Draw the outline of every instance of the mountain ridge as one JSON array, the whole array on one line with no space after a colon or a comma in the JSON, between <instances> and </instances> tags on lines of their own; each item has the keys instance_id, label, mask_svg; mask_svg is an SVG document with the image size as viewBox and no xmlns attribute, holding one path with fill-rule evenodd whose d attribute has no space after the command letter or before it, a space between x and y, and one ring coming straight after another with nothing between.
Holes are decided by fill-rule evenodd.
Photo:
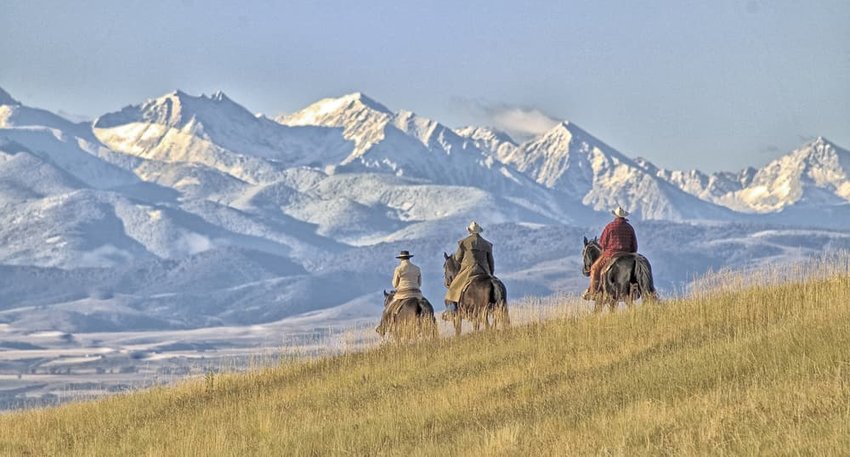
<instances>
[{"instance_id":1,"label":"mountain ridge","mask_svg":"<svg viewBox=\"0 0 850 457\"><path fill-rule=\"evenodd\" d=\"M42 318L67 330L96 328L84 312L93 296L112 329L159 323L174 328L285 318L297 313L353 302L371 303L390 272L384 271L398 249L419 252L429 280L423 287L430 295L440 294L440 256L432 254L455 249L454 243L472 218L484 225L498 248L499 273L517 296L574 290L581 281L577 264L581 237L597 233L618 203L632 212L644 252L657 260L658 283L675 286L708 268L763 262L782 262L830 247L850 246L850 237L839 231L794 231L785 226L850 228L850 206L842 199L846 152L824 140L791 157L780 169L802 186L802 202L765 214L740 213L693 195L680 183L693 182L692 188L720 190L761 183L771 175L762 170L718 176L712 186L709 175L667 172L642 159L632 159L571 122L563 122L539 137L520 144L499 130L473 127L456 129L408 110L392 110L361 93L326 99L274 120L253 113L221 92L196 96L177 90L100 116L90 123L76 124L52 113L17 103L0 105L0 191L0 262L13 278L0 284L0 305L12 307L0 320L23 326L39 326ZM183 283L204 285L203 289L176 290L157 283L174 272L178 264ZM228 268L260 278L237 285L221 280ZM34 315L27 297L37 295L43 309ZM153 282L130 280L135 267ZM259 266L244 262L251 257L267 259ZM39 288L45 276L57 281ZM328 284L346 292L334 296ZM64 310L52 319L53 305Z\"/></svg>"}]
</instances>

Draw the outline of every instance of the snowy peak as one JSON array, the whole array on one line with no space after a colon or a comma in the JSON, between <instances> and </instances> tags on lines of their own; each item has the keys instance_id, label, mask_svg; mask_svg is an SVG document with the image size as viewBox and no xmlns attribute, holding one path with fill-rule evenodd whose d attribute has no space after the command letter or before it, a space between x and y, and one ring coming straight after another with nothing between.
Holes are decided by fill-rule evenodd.
<instances>
[{"instance_id":1,"label":"snowy peak","mask_svg":"<svg viewBox=\"0 0 850 457\"><path fill-rule=\"evenodd\" d=\"M531 176L539 183L549 188L558 188L567 189L576 196L582 194L592 178L594 162L597 168L610 164L631 162L618 152L603 143L573 123L566 121L560 123L541 136L522 145L503 160Z\"/></svg>"},{"instance_id":2,"label":"snowy peak","mask_svg":"<svg viewBox=\"0 0 850 457\"><path fill-rule=\"evenodd\" d=\"M276 120L285 125L318 125L332 127L341 127L352 119L363 119L369 117L388 117L392 115L391 111L383 105L362 93L357 92L334 98L326 98L312 104L293 114L277 116Z\"/></svg>"},{"instance_id":3,"label":"snowy peak","mask_svg":"<svg viewBox=\"0 0 850 457\"><path fill-rule=\"evenodd\" d=\"M0 88L0 105L20 105L20 102L11 97L11 95L7 92L4 89Z\"/></svg>"},{"instance_id":4,"label":"snowy peak","mask_svg":"<svg viewBox=\"0 0 850 457\"><path fill-rule=\"evenodd\" d=\"M518 147L518 143L507 133L498 129L490 127L466 126L454 130L460 136L477 141L491 142L496 143L508 143Z\"/></svg>"},{"instance_id":5,"label":"snowy peak","mask_svg":"<svg viewBox=\"0 0 850 457\"><path fill-rule=\"evenodd\" d=\"M688 171L672 171L645 167L648 171L690 194L740 212L751 213L777 213L793 207L810 208L844 204L850 200L850 153L821 136L790 153L776 159L759 169L748 167L736 173L722 172L706 175L696 170Z\"/></svg>"},{"instance_id":6,"label":"snowy peak","mask_svg":"<svg viewBox=\"0 0 850 457\"><path fill-rule=\"evenodd\" d=\"M343 136L356 145L352 157L359 156L370 147L384 139L385 135L384 130L391 121L393 115L391 111L381 104L361 93L357 92L336 98L327 98L319 101L293 114L278 116L275 120L282 125L291 126L314 126L343 128Z\"/></svg>"},{"instance_id":7,"label":"snowy peak","mask_svg":"<svg viewBox=\"0 0 850 457\"><path fill-rule=\"evenodd\" d=\"M470 139L479 148L490 153L503 162L516 150L518 144L510 135L503 131L489 127L466 126L455 130L455 133L464 138Z\"/></svg>"},{"instance_id":8,"label":"snowy peak","mask_svg":"<svg viewBox=\"0 0 850 457\"><path fill-rule=\"evenodd\" d=\"M574 123L570 121L565 120L556 125L543 135L543 139L550 141L556 140L573 141L582 141L592 143L600 143L602 142Z\"/></svg>"},{"instance_id":9,"label":"snowy peak","mask_svg":"<svg viewBox=\"0 0 850 457\"><path fill-rule=\"evenodd\" d=\"M121 111L102 116L93 123L94 132L98 139L113 150L138 157L169 163L192 163L205 165L247 182L258 183L276 179L283 167L308 166L322 167L339 162L350 153L351 144L343 139L338 130L312 127L290 127L255 115L220 92L210 95L192 96L178 90L155 99L148 100L139 105L125 107Z\"/></svg>"},{"instance_id":10,"label":"snowy peak","mask_svg":"<svg viewBox=\"0 0 850 457\"><path fill-rule=\"evenodd\" d=\"M394 117L393 122L393 126L418 140L425 146L429 148L441 148L446 149L449 153L452 148L466 148L468 140L460 136L453 130L434 120L417 115L411 111L401 110Z\"/></svg>"},{"instance_id":11,"label":"snowy peak","mask_svg":"<svg viewBox=\"0 0 850 457\"><path fill-rule=\"evenodd\" d=\"M179 128L191 123L214 123L229 122L249 123L256 117L245 108L229 99L223 92L219 91L211 95L192 96L177 90L158 98L149 100L140 105L129 106L116 113L107 114L94 121L94 128L107 128L132 123L147 123Z\"/></svg>"},{"instance_id":12,"label":"snowy peak","mask_svg":"<svg viewBox=\"0 0 850 457\"><path fill-rule=\"evenodd\" d=\"M695 219L727 219L730 212L714 204L703 201L679 189L657 176L658 168L645 160L633 161L572 122L563 121L541 136L521 145L504 160L542 185L569 199L577 200L597 211L609 210L621 204L640 219L665 219L672 220Z\"/></svg>"},{"instance_id":13,"label":"snowy peak","mask_svg":"<svg viewBox=\"0 0 850 457\"><path fill-rule=\"evenodd\" d=\"M775 160L756 172L748 186L734 195L734 203L754 212L776 212L792 205L817 206L827 204L840 204L850 200L850 153L822 137L818 138L787 155Z\"/></svg>"}]
</instances>

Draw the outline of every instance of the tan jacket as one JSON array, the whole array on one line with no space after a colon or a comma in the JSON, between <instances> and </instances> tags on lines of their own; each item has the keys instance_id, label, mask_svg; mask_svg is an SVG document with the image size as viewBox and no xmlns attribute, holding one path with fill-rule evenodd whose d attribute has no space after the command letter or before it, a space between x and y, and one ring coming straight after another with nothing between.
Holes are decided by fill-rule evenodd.
<instances>
[{"instance_id":1,"label":"tan jacket","mask_svg":"<svg viewBox=\"0 0 850 457\"><path fill-rule=\"evenodd\" d=\"M392 284L396 291L395 300L414 297L419 298L423 298L420 290L421 284L421 272L420 268L408 260L401 260L399 265L394 271Z\"/></svg>"},{"instance_id":2,"label":"tan jacket","mask_svg":"<svg viewBox=\"0 0 850 457\"><path fill-rule=\"evenodd\" d=\"M471 278L479 275L490 276L494 275L494 262L492 252L492 244L478 234L472 234L459 242L459 246L454 256L455 260L460 263L460 270L458 274L454 279L446 294L445 299L451 302L459 302L463 290L470 281Z\"/></svg>"}]
</instances>

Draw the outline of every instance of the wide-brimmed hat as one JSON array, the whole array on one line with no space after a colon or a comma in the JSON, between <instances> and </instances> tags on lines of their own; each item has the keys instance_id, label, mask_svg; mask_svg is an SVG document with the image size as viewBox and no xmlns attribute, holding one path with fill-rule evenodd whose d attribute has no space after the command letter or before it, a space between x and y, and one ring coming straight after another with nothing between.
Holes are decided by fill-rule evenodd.
<instances>
[{"instance_id":1,"label":"wide-brimmed hat","mask_svg":"<svg viewBox=\"0 0 850 457\"><path fill-rule=\"evenodd\" d=\"M618 207L610 212L616 217L620 218L624 218L628 217L630 213L625 210L620 206L618 204Z\"/></svg>"},{"instance_id":2,"label":"wide-brimmed hat","mask_svg":"<svg viewBox=\"0 0 850 457\"><path fill-rule=\"evenodd\" d=\"M480 233L484 231L484 230L477 222L473 221L472 221L467 228L468 232L473 233Z\"/></svg>"},{"instance_id":3,"label":"wide-brimmed hat","mask_svg":"<svg viewBox=\"0 0 850 457\"><path fill-rule=\"evenodd\" d=\"M414 257L406 250L402 250L398 256L396 256L396 258L401 259L408 259Z\"/></svg>"}]
</instances>

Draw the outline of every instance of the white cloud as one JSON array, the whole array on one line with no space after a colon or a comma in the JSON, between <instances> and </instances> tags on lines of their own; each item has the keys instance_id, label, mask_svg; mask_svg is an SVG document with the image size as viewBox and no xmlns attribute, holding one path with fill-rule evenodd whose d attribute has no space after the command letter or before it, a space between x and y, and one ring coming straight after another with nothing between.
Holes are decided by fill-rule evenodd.
<instances>
[{"instance_id":1,"label":"white cloud","mask_svg":"<svg viewBox=\"0 0 850 457\"><path fill-rule=\"evenodd\" d=\"M543 134L559 123L558 119L537 108L532 107L458 98L455 102L472 116L474 124L481 124L500 129L505 131L516 139L525 139Z\"/></svg>"},{"instance_id":2,"label":"white cloud","mask_svg":"<svg viewBox=\"0 0 850 457\"><path fill-rule=\"evenodd\" d=\"M212 248L214 246L208 237L192 232L186 232L176 243L178 249L189 254L195 254L206 251Z\"/></svg>"}]
</instances>

